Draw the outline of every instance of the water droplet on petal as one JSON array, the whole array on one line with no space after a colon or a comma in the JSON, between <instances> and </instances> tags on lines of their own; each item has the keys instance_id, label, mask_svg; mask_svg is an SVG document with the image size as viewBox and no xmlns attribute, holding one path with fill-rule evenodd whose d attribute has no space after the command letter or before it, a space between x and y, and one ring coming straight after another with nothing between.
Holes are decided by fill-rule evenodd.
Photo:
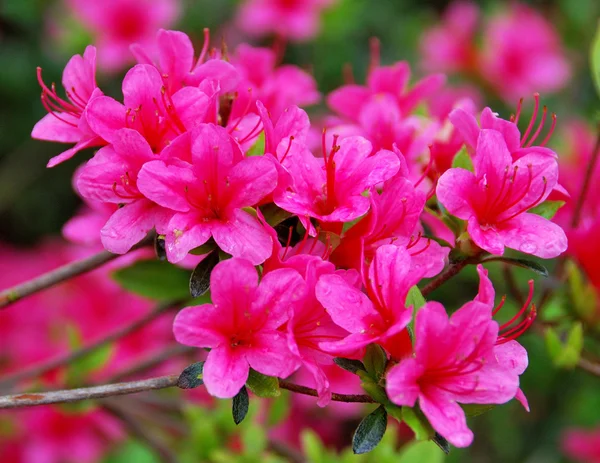
<instances>
[{"instance_id":1,"label":"water droplet on petal","mask_svg":"<svg viewBox=\"0 0 600 463\"><path fill-rule=\"evenodd\" d=\"M525 241L520 245L519 249L520 251L525 253L532 254L536 252L538 248L536 244L530 241Z\"/></svg>"}]
</instances>

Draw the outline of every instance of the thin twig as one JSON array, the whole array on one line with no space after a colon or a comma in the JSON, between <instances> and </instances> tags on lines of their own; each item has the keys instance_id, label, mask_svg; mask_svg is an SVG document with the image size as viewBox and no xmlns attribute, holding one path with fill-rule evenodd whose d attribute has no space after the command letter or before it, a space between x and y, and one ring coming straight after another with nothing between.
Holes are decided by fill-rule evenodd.
<instances>
[{"instance_id":1,"label":"thin twig","mask_svg":"<svg viewBox=\"0 0 600 463\"><path fill-rule=\"evenodd\" d=\"M600 364L596 363L593 362L582 357L583 358L580 358L578 362L578 366L589 373L590 373L596 376L600 377Z\"/></svg>"},{"instance_id":2,"label":"thin twig","mask_svg":"<svg viewBox=\"0 0 600 463\"><path fill-rule=\"evenodd\" d=\"M169 375L160 377L137 381L103 385L91 387L48 392L28 393L4 396L0 396L0 409L16 408L41 405L76 402L86 400L98 399L122 395L132 394L146 391L169 388L177 386L179 375Z\"/></svg>"},{"instance_id":3,"label":"thin twig","mask_svg":"<svg viewBox=\"0 0 600 463\"><path fill-rule=\"evenodd\" d=\"M367 395L355 394L344 394L332 393L332 401L351 403L377 403L374 399ZM279 383L280 388L288 390L297 393L310 396L317 397L319 393L314 389L280 380Z\"/></svg>"},{"instance_id":4,"label":"thin twig","mask_svg":"<svg viewBox=\"0 0 600 463\"><path fill-rule=\"evenodd\" d=\"M87 258L72 262L46 273L26 282L5 290L0 293L0 309L3 309L16 302L24 298L100 267L105 264L122 256L117 254L113 254L107 251L103 251ZM131 249L134 250L138 249L152 243L154 238L150 235Z\"/></svg>"},{"instance_id":5,"label":"thin twig","mask_svg":"<svg viewBox=\"0 0 600 463\"><path fill-rule=\"evenodd\" d=\"M479 262L479 255L467 258L460 261L455 264L451 265L434 279L424 286L421 290L422 295L426 297L432 292L439 287L444 283L456 275L464 268L468 265Z\"/></svg>"},{"instance_id":6,"label":"thin twig","mask_svg":"<svg viewBox=\"0 0 600 463\"><path fill-rule=\"evenodd\" d=\"M0 389L4 386L16 383L31 378L36 378L56 368L66 365L86 356L91 352L108 344L118 340L142 328L150 323L172 308L176 308L179 302L169 302L159 304L155 309L146 315L129 325L118 329L105 337L82 348L72 352L61 355L41 364L35 365L29 368L4 377L0 382Z\"/></svg>"},{"instance_id":7,"label":"thin twig","mask_svg":"<svg viewBox=\"0 0 600 463\"><path fill-rule=\"evenodd\" d=\"M179 461L176 455L166 446L164 442L152 433L129 413L127 410L113 401L102 403L103 408L123 423L133 436L137 437L139 440L153 450L156 455L160 458L163 463L176 463Z\"/></svg>"}]
</instances>

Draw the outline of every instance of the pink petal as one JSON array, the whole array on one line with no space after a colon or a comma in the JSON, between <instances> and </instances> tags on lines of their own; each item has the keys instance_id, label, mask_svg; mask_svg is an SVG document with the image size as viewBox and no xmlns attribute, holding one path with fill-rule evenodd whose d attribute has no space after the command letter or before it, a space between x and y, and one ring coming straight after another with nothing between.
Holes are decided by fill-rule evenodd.
<instances>
[{"instance_id":1,"label":"pink petal","mask_svg":"<svg viewBox=\"0 0 600 463\"><path fill-rule=\"evenodd\" d=\"M473 440L473 434L467 426L465 414L460 406L441 392L433 391L428 391L427 395L421 395L419 400L420 408L428 419L435 430L449 441L453 446L461 448L469 446Z\"/></svg>"},{"instance_id":2,"label":"pink petal","mask_svg":"<svg viewBox=\"0 0 600 463\"><path fill-rule=\"evenodd\" d=\"M58 155L51 158L47 164L47 168L51 168L71 158L80 151L87 148L91 147L98 146L102 144L99 137L94 137L96 138L87 139L79 141L74 147L61 153Z\"/></svg>"},{"instance_id":3,"label":"pink petal","mask_svg":"<svg viewBox=\"0 0 600 463\"><path fill-rule=\"evenodd\" d=\"M367 86L375 93L390 93L391 95L398 96L404 93L405 88L410 78L410 67L408 63L404 61L402 61L390 66L383 66L375 67L369 74L367 78Z\"/></svg>"},{"instance_id":4,"label":"pink petal","mask_svg":"<svg viewBox=\"0 0 600 463\"><path fill-rule=\"evenodd\" d=\"M190 168L181 167L173 165L167 166L163 161L152 161L145 164L138 175L137 185L141 193L149 199L164 207L181 212L186 212L190 210L190 205L186 197L186 187L193 184L198 181Z\"/></svg>"},{"instance_id":5,"label":"pink petal","mask_svg":"<svg viewBox=\"0 0 600 463\"><path fill-rule=\"evenodd\" d=\"M211 297L214 305L223 313L230 314L230 318L235 318L232 312L237 311L240 317L244 316L244 312L248 310L255 298L255 294L258 286L258 275L254 266L247 259L233 258L220 262L213 270L211 274Z\"/></svg>"},{"instance_id":6,"label":"pink petal","mask_svg":"<svg viewBox=\"0 0 600 463\"><path fill-rule=\"evenodd\" d=\"M520 148L520 133L516 124L512 122L502 119L496 116L488 106L481 112L481 129L494 129L502 134L510 152L514 152Z\"/></svg>"},{"instance_id":7,"label":"pink petal","mask_svg":"<svg viewBox=\"0 0 600 463\"><path fill-rule=\"evenodd\" d=\"M328 353L341 356L356 358L357 354L358 358L362 358L361 350L369 344L378 342L380 336L370 333L362 333L354 333L339 341L329 342L319 342L319 348Z\"/></svg>"},{"instance_id":8,"label":"pink petal","mask_svg":"<svg viewBox=\"0 0 600 463\"><path fill-rule=\"evenodd\" d=\"M483 228L478 222L476 216L469 217L467 228L469 235L475 244L485 250L495 255L503 255L504 251L505 240L500 235L499 231L492 227L487 227Z\"/></svg>"},{"instance_id":9,"label":"pink petal","mask_svg":"<svg viewBox=\"0 0 600 463\"><path fill-rule=\"evenodd\" d=\"M209 353L203 369L203 379L208 392L212 395L219 398L231 398L235 396L244 385L247 380L249 372L249 365L246 359L244 350L240 349L231 349L226 343L223 346L212 349Z\"/></svg>"},{"instance_id":10,"label":"pink petal","mask_svg":"<svg viewBox=\"0 0 600 463\"><path fill-rule=\"evenodd\" d=\"M190 346L205 348L214 348L226 341L226 337L219 329L223 324L224 313L221 309L212 304L205 304L200 306L188 307L181 310L177 315L173 323L173 330L175 338L178 343Z\"/></svg>"},{"instance_id":11,"label":"pink petal","mask_svg":"<svg viewBox=\"0 0 600 463\"><path fill-rule=\"evenodd\" d=\"M186 77L186 85L197 85L202 81L206 79L210 79L218 82L222 93L225 93L235 91L240 81L240 75L238 70L231 64L221 59L210 59L196 68Z\"/></svg>"},{"instance_id":12,"label":"pink petal","mask_svg":"<svg viewBox=\"0 0 600 463\"><path fill-rule=\"evenodd\" d=\"M173 105L175 109L177 116L183 124L186 129L190 130L205 122L209 113L212 103L211 99L200 89L192 87L184 87L175 93L172 97Z\"/></svg>"},{"instance_id":13,"label":"pink petal","mask_svg":"<svg viewBox=\"0 0 600 463\"><path fill-rule=\"evenodd\" d=\"M491 281L488 276L488 271L480 264L477 265L477 270L480 280L478 293L474 300L481 302L493 308L494 306L495 292Z\"/></svg>"},{"instance_id":14,"label":"pink petal","mask_svg":"<svg viewBox=\"0 0 600 463\"><path fill-rule=\"evenodd\" d=\"M79 118L66 113L59 113L56 115L48 113L41 120L36 123L32 131L31 135L34 139L66 143L76 143L81 139L82 134L78 127ZM64 122L60 119L70 122L71 123Z\"/></svg>"},{"instance_id":15,"label":"pink petal","mask_svg":"<svg viewBox=\"0 0 600 463\"><path fill-rule=\"evenodd\" d=\"M285 378L294 372L300 365L299 359L289 350L286 338L283 333L276 331L261 331L255 335L252 342L252 346L247 349L246 354L246 359L252 368L261 373L270 376Z\"/></svg>"},{"instance_id":16,"label":"pink petal","mask_svg":"<svg viewBox=\"0 0 600 463\"><path fill-rule=\"evenodd\" d=\"M87 103L93 92L96 87L95 74L96 48L92 46L88 46L85 51L84 56L76 55L71 58L64 69L62 82L67 94L71 96L70 100L82 103Z\"/></svg>"},{"instance_id":17,"label":"pink petal","mask_svg":"<svg viewBox=\"0 0 600 463\"><path fill-rule=\"evenodd\" d=\"M506 168L512 165L512 158L502 134L494 130L488 129L481 130L478 138L474 163L475 173L478 179L485 178L486 183L491 191L500 191L502 185L505 178Z\"/></svg>"},{"instance_id":18,"label":"pink petal","mask_svg":"<svg viewBox=\"0 0 600 463\"><path fill-rule=\"evenodd\" d=\"M454 126L459 132L465 141L466 145L475 148L477 144L480 128L474 115L461 108L456 108L447 116Z\"/></svg>"},{"instance_id":19,"label":"pink petal","mask_svg":"<svg viewBox=\"0 0 600 463\"><path fill-rule=\"evenodd\" d=\"M499 235L505 246L529 254L548 259L556 257L565 252L568 246L566 234L560 226L536 214L524 213L515 217L505 224L502 229L498 231Z\"/></svg>"},{"instance_id":20,"label":"pink petal","mask_svg":"<svg viewBox=\"0 0 600 463\"><path fill-rule=\"evenodd\" d=\"M475 175L469 171L461 168L450 168L439 178L436 189L436 194L438 199L447 210L453 215L464 220L468 219L475 213L472 206L473 196L477 194L477 185Z\"/></svg>"},{"instance_id":21,"label":"pink petal","mask_svg":"<svg viewBox=\"0 0 600 463\"><path fill-rule=\"evenodd\" d=\"M313 377L318 395L317 405L320 407L326 407L331 401L332 393L330 387L330 382L322 368L314 362L304 360L303 365L310 373Z\"/></svg>"},{"instance_id":22,"label":"pink petal","mask_svg":"<svg viewBox=\"0 0 600 463\"><path fill-rule=\"evenodd\" d=\"M181 85L183 80L192 67L194 58L194 51L192 43L189 37L183 32L160 29L157 34L157 46L159 54L160 67L163 72L168 75L170 80L175 80L178 89Z\"/></svg>"},{"instance_id":23,"label":"pink petal","mask_svg":"<svg viewBox=\"0 0 600 463\"><path fill-rule=\"evenodd\" d=\"M519 388L515 397L516 400L524 407L527 412L530 412L530 407L528 403L528 401L525 395L521 389Z\"/></svg>"},{"instance_id":24,"label":"pink petal","mask_svg":"<svg viewBox=\"0 0 600 463\"><path fill-rule=\"evenodd\" d=\"M112 98L105 96L101 96L92 100L89 104L86 110L88 124L93 131L106 141L110 143L115 139L114 133L118 130L126 127L126 107Z\"/></svg>"},{"instance_id":25,"label":"pink petal","mask_svg":"<svg viewBox=\"0 0 600 463\"><path fill-rule=\"evenodd\" d=\"M356 85L346 85L330 93L327 98L327 104L332 110L345 117L351 120L357 120L359 114L363 105L365 104L367 99L371 96L371 91L364 87Z\"/></svg>"},{"instance_id":26,"label":"pink petal","mask_svg":"<svg viewBox=\"0 0 600 463\"><path fill-rule=\"evenodd\" d=\"M387 375L386 380L386 391L391 401L397 405L414 407L420 393L420 388L418 381L424 371L423 367L417 363L414 358L409 358L402 361L391 369Z\"/></svg>"},{"instance_id":27,"label":"pink petal","mask_svg":"<svg viewBox=\"0 0 600 463\"><path fill-rule=\"evenodd\" d=\"M213 238L221 249L235 257L242 257L247 259L255 265L261 264L271 255L272 249L272 243L271 238L257 219L249 213L239 209L232 212L232 216L225 221L214 221L211 225Z\"/></svg>"},{"instance_id":28,"label":"pink petal","mask_svg":"<svg viewBox=\"0 0 600 463\"><path fill-rule=\"evenodd\" d=\"M275 189L277 182L277 172L272 161L263 157L256 156L244 159L233 167L228 178L229 182L228 188L226 192L231 198L228 205L231 208L236 208L252 206L259 202Z\"/></svg>"},{"instance_id":29,"label":"pink petal","mask_svg":"<svg viewBox=\"0 0 600 463\"><path fill-rule=\"evenodd\" d=\"M166 235L165 241L167 254L169 262L176 263L184 259L191 250L205 243L210 238L211 234L210 223L204 223L195 211L185 212L176 213L170 221L168 227L169 231Z\"/></svg>"},{"instance_id":30,"label":"pink petal","mask_svg":"<svg viewBox=\"0 0 600 463\"><path fill-rule=\"evenodd\" d=\"M528 365L528 358L527 351L516 341L513 340L499 345L494 348L494 352L498 363L510 370L520 376L526 369Z\"/></svg>"},{"instance_id":31,"label":"pink petal","mask_svg":"<svg viewBox=\"0 0 600 463\"><path fill-rule=\"evenodd\" d=\"M142 107L153 112L155 108L155 100L160 101L160 90L163 86L163 81L159 72L155 66L144 64L137 64L127 72L123 80L122 87L125 107L134 108Z\"/></svg>"},{"instance_id":32,"label":"pink petal","mask_svg":"<svg viewBox=\"0 0 600 463\"><path fill-rule=\"evenodd\" d=\"M140 241L154 228L155 216L157 206L145 199L140 199L129 204L121 208L114 212L101 231L101 238L103 246L109 251L118 254L124 254Z\"/></svg>"}]
</instances>

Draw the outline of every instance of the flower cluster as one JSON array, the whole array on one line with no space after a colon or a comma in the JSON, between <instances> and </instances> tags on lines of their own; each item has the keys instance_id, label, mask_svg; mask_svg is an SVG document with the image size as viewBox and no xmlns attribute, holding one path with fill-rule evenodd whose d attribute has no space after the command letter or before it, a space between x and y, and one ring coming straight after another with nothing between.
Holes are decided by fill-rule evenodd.
<instances>
[{"instance_id":1,"label":"flower cluster","mask_svg":"<svg viewBox=\"0 0 600 463\"><path fill-rule=\"evenodd\" d=\"M139 63L128 71L122 83L123 101L105 96L95 83L95 48L69 61L63 76L66 99L41 81L42 101L50 113L34 127L33 137L76 144L49 163L53 166L89 146L101 147L76 173L75 187L92 207L67 228L74 237L82 230L97 230L98 217L107 218L99 233L105 249L122 255L153 230L164 239L167 261L179 264L191 254L219 253L221 260L210 273L211 303L182 309L174 323L174 335L180 343L210 350L202 374L209 394L222 398L236 397L253 371L283 379L301 368L312 376L321 407L333 398L328 370L336 357L359 360L375 344L383 350L387 366L375 386L388 406L417 408L436 431L455 446L468 446L473 439L460 404L500 404L516 398L529 408L518 383L527 365L527 353L515 339L528 329L534 318L533 285L525 305L502 326L493 319L504 302L495 307L493 285L479 264L480 289L476 297L451 315L438 301L417 305L414 295L423 279L440 276L447 264L481 263L490 254L501 257L507 248L543 258L556 257L568 248L564 230L536 212L551 194L566 195L558 182L557 154L544 146L551 132L538 142L548 113L545 107L538 125L539 95L535 95L534 114L522 135L518 127L521 103L515 117L505 121L486 107L478 118L474 101L445 87L444 75L430 75L411 86L409 64L380 65L376 41L366 84L349 83L327 95L327 104L336 113L324 119L320 137L301 106L314 104L320 96L310 75L293 66L276 66L274 51L241 45L232 53L209 48L208 31L197 59L189 37L181 32L160 30L155 54L138 44L132 48ZM435 107L438 97L445 107Z\"/></svg>"}]
</instances>

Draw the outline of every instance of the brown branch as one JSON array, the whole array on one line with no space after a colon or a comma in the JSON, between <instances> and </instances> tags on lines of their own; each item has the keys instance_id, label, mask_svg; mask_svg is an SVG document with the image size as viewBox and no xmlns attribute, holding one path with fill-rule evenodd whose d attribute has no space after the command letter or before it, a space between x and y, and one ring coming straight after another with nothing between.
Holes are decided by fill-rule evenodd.
<instances>
[{"instance_id":1,"label":"brown branch","mask_svg":"<svg viewBox=\"0 0 600 463\"><path fill-rule=\"evenodd\" d=\"M66 390L48 392L28 393L4 396L0 396L0 409L18 408L22 407L53 404L64 403L70 403L79 401L105 398L115 396L131 394L153 390L163 389L177 386L179 375L171 375L137 381L103 385L91 387Z\"/></svg>"},{"instance_id":2,"label":"brown branch","mask_svg":"<svg viewBox=\"0 0 600 463\"><path fill-rule=\"evenodd\" d=\"M332 401L351 403L377 403L374 399L367 395L353 394L352 395L344 394L332 393ZM281 380L279 382L280 388L288 390L292 392L315 397L318 397L318 392L314 389Z\"/></svg>"},{"instance_id":3,"label":"brown branch","mask_svg":"<svg viewBox=\"0 0 600 463\"><path fill-rule=\"evenodd\" d=\"M593 362L582 357L580 359L578 363L578 367L579 367L585 371L596 376L600 377L600 364L596 363Z\"/></svg>"},{"instance_id":4,"label":"brown branch","mask_svg":"<svg viewBox=\"0 0 600 463\"><path fill-rule=\"evenodd\" d=\"M117 254L113 254L107 251L103 251L90 257L69 263L26 282L5 290L0 293L0 309L3 309L16 302L24 298L100 267L105 264L121 256ZM153 243L153 236L149 236L132 248L132 251Z\"/></svg>"},{"instance_id":5,"label":"brown branch","mask_svg":"<svg viewBox=\"0 0 600 463\"><path fill-rule=\"evenodd\" d=\"M42 364L34 365L28 369L16 372L14 374L3 377L0 383L0 387L9 385L31 378L39 377L47 372L59 367L66 365L86 356L91 352L97 349L126 336L142 328L150 323L169 310L177 306L179 302L169 302L160 304L152 311L138 320L129 325L116 330L112 333L101 339L73 352L64 354L54 358Z\"/></svg>"},{"instance_id":6,"label":"brown branch","mask_svg":"<svg viewBox=\"0 0 600 463\"><path fill-rule=\"evenodd\" d=\"M152 433L133 416L124 408L114 401L107 401L102 404L103 408L124 424L131 434L139 439L143 443L153 450L163 463L176 463L179 461L177 457L164 442Z\"/></svg>"},{"instance_id":7,"label":"brown branch","mask_svg":"<svg viewBox=\"0 0 600 463\"><path fill-rule=\"evenodd\" d=\"M470 264L478 263L480 255L474 255L476 256L469 257L449 266L440 274L433 280L424 286L421 290L422 295L426 297L436 289L444 283L459 273L465 267Z\"/></svg>"}]
</instances>

